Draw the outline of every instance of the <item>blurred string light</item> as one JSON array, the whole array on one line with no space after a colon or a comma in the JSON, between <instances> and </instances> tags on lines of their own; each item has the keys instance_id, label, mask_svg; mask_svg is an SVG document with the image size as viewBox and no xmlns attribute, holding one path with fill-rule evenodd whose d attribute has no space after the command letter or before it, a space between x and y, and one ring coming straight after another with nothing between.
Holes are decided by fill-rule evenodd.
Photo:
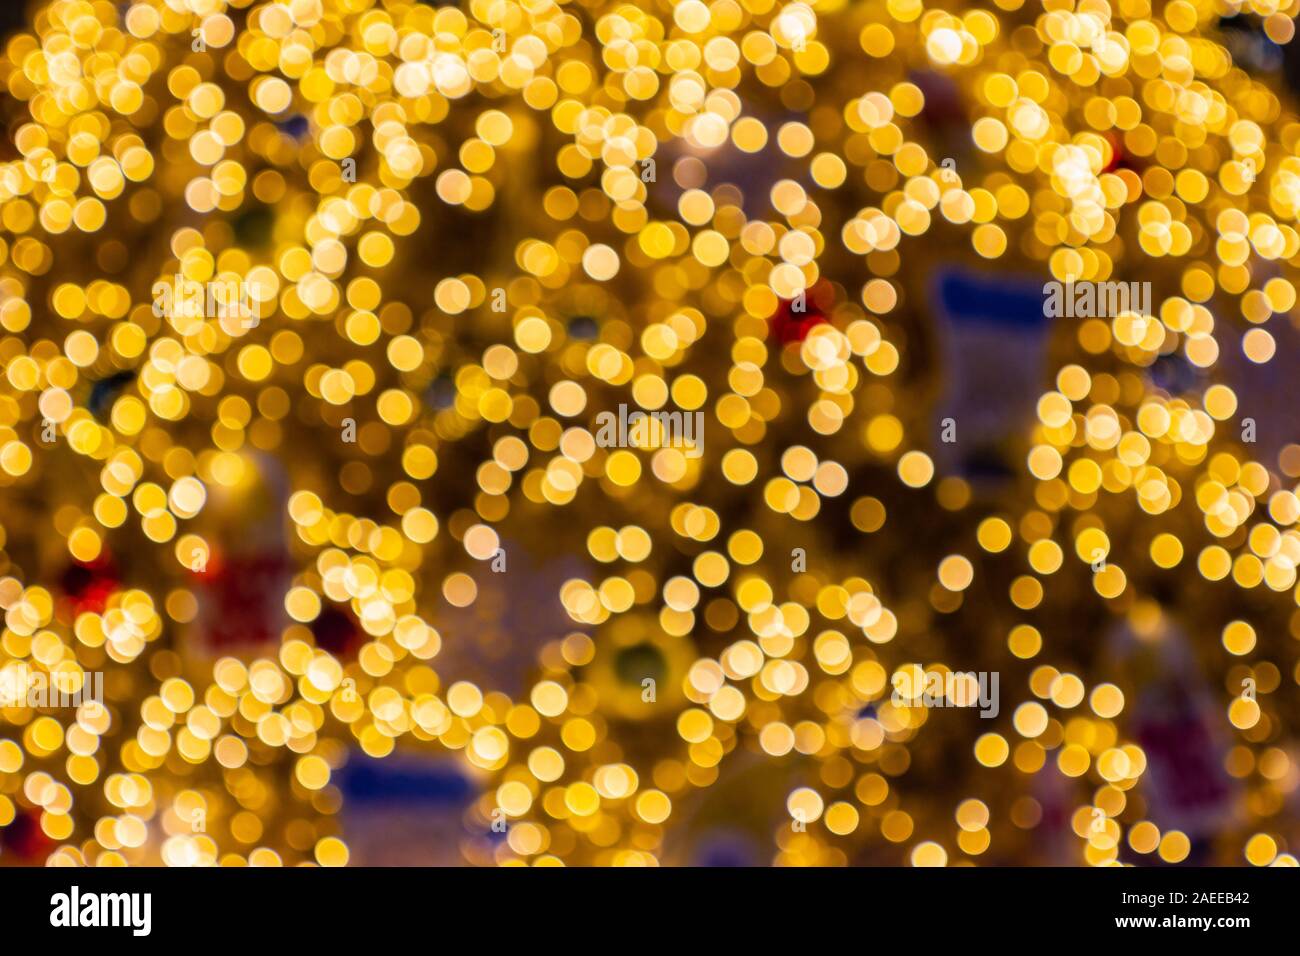
<instances>
[{"instance_id":1,"label":"blurred string light","mask_svg":"<svg viewBox=\"0 0 1300 956\"><path fill-rule=\"evenodd\" d=\"M1147 755L1130 728L1133 677L1103 653L1076 654L1116 621L1157 645L1178 606L1211 673L1239 805L1212 838L1211 860L1294 865L1300 444L1260 461L1240 439L1242 409L1222 352L1267 366L1295 309L1300 123L1289 96L1234 67L1218 21L1231 14L1287 44L1300 2L1003 1L968 10L904 1L469 2L464 8L369 0L56 2L7 43L1 65L9 143L0 170L0 463L5 661L79 679L106 671L107 708L2 710L0 823L31 861L97 864L344 864L336 774L352 747L378 758L410 745L459 751L485 784L466 824L483 835L504 815L505 839L465 841L471 861L651 865L663 861L729 763L785 761L800 780L767 806L771 860L784 864L1034 862L1047 775L1067 780L1075 862L1188 859L1192 839L1147 817ZM930 456L924 399L908 389L910 275L962 258L1066 281L1152 280L1154 313L1069 320L1028 443L1020 504L991 509ZM181 637L205 628L200 572L218 575L232 515L292 530L284 625L263 655L204 655ZM543 643L530 688L513 696L438 663L452 647L485 640L506 603L559 600L572 626ZM707 412L705 453L599 446L595 416L618 405ZM1003 707L997 720L950 719L890 698L929 670L1001 671ZM557 594L529 595L488 564L518 546L545 560L581 559ZM154 285L176 280L251 289L245 312L152 308ZM967 124L945 142L923 86L936 75L953 81ZM1157 388L1146 370L1170 355L1205 373L1179 394ZM98 576L99 597L70 605L55 576L69 562ZM287 516L253 511L271 479L270 459L287 475ZM343 611L361 637L352 647L324 647L322 616ZM881 558L902 550L928 562L903 588ZM942 787L909 787L909 774L940 760ZM917 536L936 501L954 533Z\"/></svg>"}]
</instances>

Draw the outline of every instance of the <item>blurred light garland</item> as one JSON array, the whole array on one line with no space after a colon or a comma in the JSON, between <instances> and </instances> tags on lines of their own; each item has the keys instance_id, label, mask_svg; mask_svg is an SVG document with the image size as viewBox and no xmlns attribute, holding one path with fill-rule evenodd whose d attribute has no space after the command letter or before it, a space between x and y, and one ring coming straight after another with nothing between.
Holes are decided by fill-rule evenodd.
<instances>
[{"instance_id":1,"label":"blurred light garland","mask_svg":"<svg viewBox=\"0 0 1300 956\"><path fill-rule=\"evenodd\" d=\"M741 792L778 864L1059 862L1040 837L1059 799L1074 863L1187 860L1296 865L1300 444L1254 459L1227 351L1264 368L1295 326L1300 118L1274 82L1234 66L1223 16L1289 43L1300 2L1001 1L967 10L912 1L469 2L463 8L368 0L51 2L8 42L0 65L7 135L0 170L0 601L6 674L38 673L73 689L102 672L105 707L6 706L0 714L0 863L345 864L337 773L352 748L380 758L399 748L456 750L482 782L462 851L471 863L679 863L729 766L781 769ZM1041 396L1011 495L994 501L932 458L924 282L938 262L1067 282L1151 281L1154 313L1060 319L1052 330L1053 389ZM1214 824L1190 833L1155 819L1150 751L1133 726L1134 698L1164 673L1204 671L1223 748L1204 775L1225 774L1229 805ZM609 448L597 440L598 415L619 407L705 413L702 455L671 447ZM924 671L999 673L998 717L919 706ZM1150 370L1167 356L1191 370L1178 389L1157 386ZM503 658L529 674L518 688L492 684ZM568 621L536 635L550 606ZM1288 382L1259 423L1293 400Z\"/></svg>"}]
</instances>

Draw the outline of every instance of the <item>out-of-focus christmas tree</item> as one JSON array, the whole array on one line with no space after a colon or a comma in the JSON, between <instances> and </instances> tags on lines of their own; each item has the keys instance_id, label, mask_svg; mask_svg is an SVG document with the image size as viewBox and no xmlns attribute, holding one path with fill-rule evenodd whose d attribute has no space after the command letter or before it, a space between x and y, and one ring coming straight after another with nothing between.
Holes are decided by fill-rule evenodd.
<instances>
[{"instance_id":1,"label":"out-of-focus christmas tree","mask_svg":"<svg viewBox=\"0 0 1300 956\"><path fill-rule=\"evenodd\" d=\"M349 759L454 753L478 788L458 827L467 862L601 864L1296 863L1300 419L1295 409L1300 117L1282 71L1300 2L996 0L992 5L744 0L619 3L145 0L123 3L39 3L0 57L0 364L0 678L0 863L341 864L350 859L338 775ZM632 413L662 415L641 428L601 428ZM78 700L30 696L52 683Z\"/></svg>"}]
</instances>

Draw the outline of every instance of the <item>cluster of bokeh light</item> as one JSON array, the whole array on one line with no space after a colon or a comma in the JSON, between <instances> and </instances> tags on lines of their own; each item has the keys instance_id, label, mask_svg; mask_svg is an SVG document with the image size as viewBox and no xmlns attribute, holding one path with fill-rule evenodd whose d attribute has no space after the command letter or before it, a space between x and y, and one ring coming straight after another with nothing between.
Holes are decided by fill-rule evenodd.
<instances>
[{"instance_id":1,"label":"cluster of bokeh light","mask_svg":"<svg viewBox=\"0 0 1300 956\"><path fill-rule=\"evenodd\" d=\"M660 0L644 3L471 0L461 8L382 0L54 0L6 44L0 70L9 140L0 167L0 595L3 667L41 670L73 687L103 671L105 707L0 709L0 828L35 826L41 863L345 864L337 773L351 752L454 751L482 787L464 822L463 856L473 863L670 864L729 765L778 765L788 786L747 794L776 864L1043 862L1044 779L1067 788L1076 863L1188 859L1192 838L1153 819L1130 715L1141 680L1100 646L1123 626L1154 656L1178 617L1210 675L1236 799L1202 860L1295 866L1300 610L1300 445L1257 461L1224 351L1266 367L1293 319L1300 245L1300 116L1276 86L1235 66L1218 21L1230 12L1282 45L1291 40L1297 0L1001 0L967 9L912 0ZM1012 496L991 503L938 462L923 375L923 278L940 262L965 262L1067 282L1152 280L1153 309L1056 323L1050 371ZM270 646L231 654L205 650L205 576L232 546L231 522L267 495L269 459L288 482L281 503L250 523L284 525L293 564ZM508 691L440 662L519 605L557 607L570 627L505 646L534 660L526 686ZM599 414L619 407L704 413L703 448L612 448L597 440ZM1001 715L922 707L925 672L998 671ZM119 572L95 600L67 595L58 578L68 565L96 572L110 556ZM157 286L242 291L239 308L211 309L188 293L159 315ZM316 623L332 608L357 632L346 648L325 646ZM1177 391L1156 385L1149 369L1173 355L1196 371ZM926 101L940 95L960 106L958 130ZM563 568L544 594L529 582Z\"/></svg>"}]
</instances>

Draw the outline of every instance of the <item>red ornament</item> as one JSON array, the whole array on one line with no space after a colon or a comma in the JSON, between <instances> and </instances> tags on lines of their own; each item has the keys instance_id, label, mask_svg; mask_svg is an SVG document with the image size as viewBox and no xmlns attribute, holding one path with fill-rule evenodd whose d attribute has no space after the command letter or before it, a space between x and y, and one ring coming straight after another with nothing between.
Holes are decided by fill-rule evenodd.
<instances>
[{"instance_id":1,"label":"red ornament","mask_svg":"<svg viewBox=\"0 0 1300 956\"><path fill-rule=\"evenodd\" d=\"M783 345L790 343L801 343L813 327L827 321L824 314L814 301L811 292L804 295L803 311L795 311L794 307L797 300L781 299L776 311L769 320L771 331L776 340Z\"/></svg>"},{"instance_id":2,"label":"red ornament","mask_svg":"<svg viewBox=\"0 0 1300 956\"><path fill-rule=\"evenodd\" d=\"M1102 172L1113 172L1118 169L1128 169L1141 173L1142 167L1137 158L1128 154L1124 146L1122 138L1112 132L1106 135L1112 148L1112 156Z\"/></svg>"},{"instance_id":3,"label":"red ornament","mask_svg":"<svg viewBox=\"0 0 1300 956\"><path fill-rule=\"evenodd\" d=\"M4 851L12 853L27 864L42 864L57 845L43 830L40 824L40 811L33 808L19 808L14 818L8 826L0 829L0 840L3 844Z\"/></svg>"},{"instance_id":4,"label":"red ornament","mask_svg":"<svg viewBox=\"0 0 1300 956\"><path fill-rule=\"evenodd\" d=\"M348 659L353 658L363 642L363 637L359 627L350 613L339 607L327 605L310 626L318 648L328 651L336 657Z\"/></svg>"},{"instance_id":5,"label":"red ornament","mask_svg":"<svg viewBox=\"0 0 1300 956\"><path fill-rule=\"evenodd\" d=\"M101 613L105 610L109 597L116 591L122 589L116 566L109 552L106 550L94 560L89 562L74 562L64 570L60 582L64 595L61 610L68 620L75 620L76 616L86 612Z\"/></svg>"}]
</instances>

